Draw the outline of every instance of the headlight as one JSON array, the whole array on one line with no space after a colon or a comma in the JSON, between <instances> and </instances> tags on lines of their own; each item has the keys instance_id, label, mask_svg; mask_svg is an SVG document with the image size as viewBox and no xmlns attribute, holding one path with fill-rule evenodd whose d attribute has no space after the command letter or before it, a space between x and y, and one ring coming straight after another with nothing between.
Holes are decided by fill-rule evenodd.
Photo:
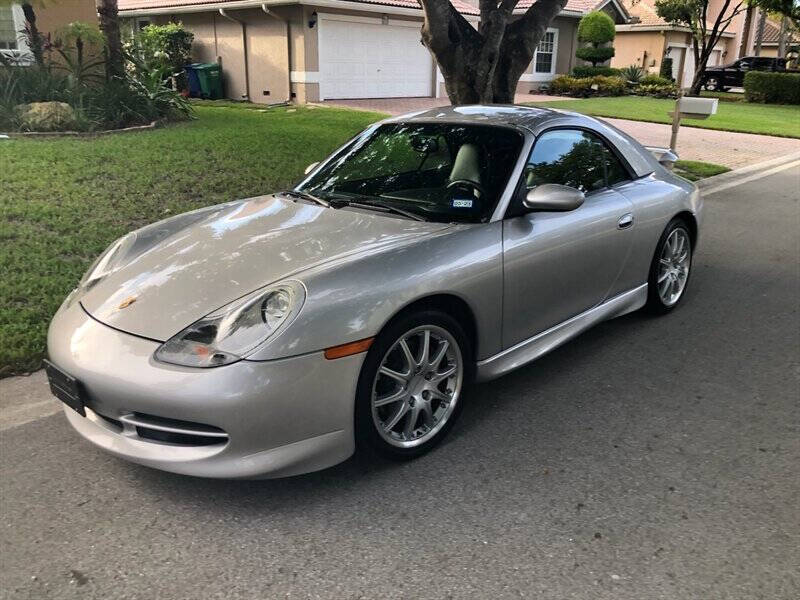
<instances>
[{"instance_id":1,"label":"headlight","mask_svg":"<svg viewBox=\"0 0 800 600\"><path fill-rule=\"evenodd\" d=\"M154 357L161 362L194 367L216 367L241 360L269 338L285 328L297 315L305 299L305 290L300 282L288 281L252 293L204 317L177 334L159 347Z\"/></svg>"}]
</instances>

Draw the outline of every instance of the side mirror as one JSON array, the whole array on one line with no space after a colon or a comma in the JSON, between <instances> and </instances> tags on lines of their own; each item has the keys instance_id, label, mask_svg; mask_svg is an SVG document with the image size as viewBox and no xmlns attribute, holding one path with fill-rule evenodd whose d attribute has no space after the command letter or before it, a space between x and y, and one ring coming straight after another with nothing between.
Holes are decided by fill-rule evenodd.
<instances>
[{"instance_id":1,"label":"side mirror","mask_svg":"<svg viewBox=\"0 0 800 600\"><path fill-rule=\"evenodd\" d=\"M575 210L583 204L585 198L584 193L577 189L559 184L542 184L529 191L523 201L523 205L529 210L542 211L552 211L563 212Z\"/></svg>"},{"instance_id":2,"label":"side mirror","mask_svg":"<svg viewBox=\"0 0 800 600\"><path fill-rule=\"evenodd\" d=\"M317 167L320 163L318 162L314 162L307 166L304 172L304 174L308 174L309 173Z\"/></svg>"}]
</instances>

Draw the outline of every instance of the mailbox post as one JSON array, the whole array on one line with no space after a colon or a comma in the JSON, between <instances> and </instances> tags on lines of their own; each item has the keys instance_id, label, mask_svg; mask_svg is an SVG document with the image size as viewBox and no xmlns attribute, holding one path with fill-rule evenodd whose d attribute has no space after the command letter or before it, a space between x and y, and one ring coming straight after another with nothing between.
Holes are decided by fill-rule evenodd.
<instances>
[{"instance_id":1,"label":"mailbox post","mask_svg":"<svg viewBox=\"0 0 800 600\"><path fill-rule=\"evenodd\" d=\"M677 145L677 139L681 118L705 119L714 114L716 114L718 102L717 98L710 98L688 97L683 95L683 91L681 89L675 104L675 108L673 113L667 113L673 118L670 145L670 150L675 153Z\"/></svg>"}]
</instances>

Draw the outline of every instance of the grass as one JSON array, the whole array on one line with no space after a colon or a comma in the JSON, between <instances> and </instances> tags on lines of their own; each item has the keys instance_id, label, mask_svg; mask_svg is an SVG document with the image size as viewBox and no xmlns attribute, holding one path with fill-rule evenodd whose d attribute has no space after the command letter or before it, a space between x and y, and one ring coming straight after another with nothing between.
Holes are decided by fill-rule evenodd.
<instances>
[{"instance_id":1,"label":"grass","mask_svg":"<svg viewBox=\"0 0 800 600\"><path fill-rule=\"evenodd\" d=\"M299 178L308 164L321 159L351 136L385 115L341 109L315 108L275 108L262 112L241 107L218 108L199 104L196 109L198 120L155 130L90 139L0 140L0 272L0 376L37 369L44 354L47 324L67 293L74 287L92 260L118 236L148 223L195 208L284 188Z\"/></svg>"},{"instance_id":2,"label":"grass","mask_svg":"<svg viewBox=\"0 0 800 600\"><path fill-rule=\"evenodd\" d=\"M674 166L674 172L679 175L691 181L695 181L730 171L730 168L720 165L700 161L678 160Z\"/></svg>"},{"instance_id":3,"label":"grass","mask_svg":"<svg viewBox=\"0 0 800 600\"><path fill-rule=\"evenodd\" d=\"M770 135L774 136L800 138L800 106L759 104L742 102L719 102L717 113L705 120L686 119L681 121L682 126ZM633 96L605 97L541 102L534 105L570 110L596 116L618 118L660 123L671 123L671 118L667 115L674 110L675 100Z\"/></svg>"}]
</instances>

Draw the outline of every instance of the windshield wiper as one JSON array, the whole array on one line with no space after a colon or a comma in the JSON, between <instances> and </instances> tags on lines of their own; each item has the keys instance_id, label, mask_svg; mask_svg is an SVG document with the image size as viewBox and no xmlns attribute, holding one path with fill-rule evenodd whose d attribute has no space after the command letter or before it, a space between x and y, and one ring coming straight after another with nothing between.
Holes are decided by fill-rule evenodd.
<instances>
[{"instance_id":1,"label":"windshield wiper","mask_svg":"<svg viewBox=\"0 0 800 600\"><path fill-rule=\"evenodd\" d=\"M327 208L331 207L330 202L321 198L315 196L306 192L302 192L293 190L287 190L279 192L279 194L290 197L302 199L312 201Z\"/></svg>"},{"instance_id":2,"label":"windshield wiper","mask_svg":"<svg viewBox=\"0 0 800 600\"><path fill-rule=\"evenodd\" d=\"M417 221L430 221L425 217L416 213L396 207L392 205L370 198L364 197L359 197L358 200L351 201L337 198L332 201L338 206L350 206L358 208L377 209L387 212L393 212Z\"/></svg>"}]
</instances>

